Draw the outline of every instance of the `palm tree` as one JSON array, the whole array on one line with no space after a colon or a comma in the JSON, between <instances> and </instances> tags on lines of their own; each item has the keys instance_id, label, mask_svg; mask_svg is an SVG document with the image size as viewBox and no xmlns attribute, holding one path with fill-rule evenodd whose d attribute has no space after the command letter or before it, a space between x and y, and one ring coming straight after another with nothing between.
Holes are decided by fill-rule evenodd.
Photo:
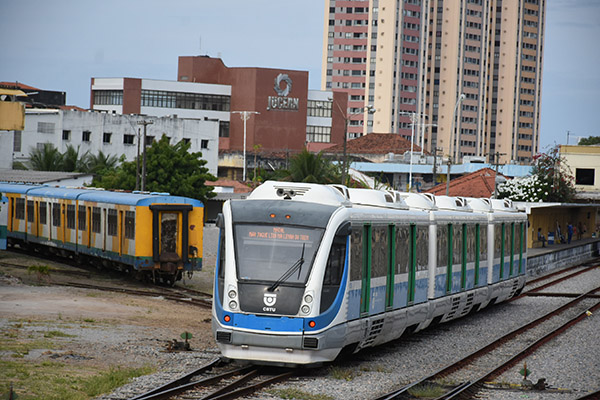
<instances>
[{"instance_id":1,"label":"palm tree","mask_svg":"<svg viewBox=\"0 0 600 400\"><path fill-rule=\"evenodd\" d=\"M339 172L338 167L322 156L322 153L315 154L311 153L304 149L302 152L293 157L290 161L290 177L292 181L301 182L326 184L339 181Z\"/></svg>"},{"instance_id":2,"label":"palm tree","mask_svg":"<svg viewBox=\"0 0 600 400\"><path fill-rule=\"evenodd\" d=\"M58 171L62 170L63 164L63 156L51 143L46 143L41 147L34 148L30 151L28 164L31 169L42 171Z\"/></svg>"},{"instance_id":3,"label":"palm tree","mask_svg":"<svg viewBox=\"0 0 600 400\"><path fill-rule=\"evenodd\" d=\"M86 170L89 172L95 174L99 174L103 171L115 169L120 160L117 156L113 155L106 155L100 150L97 155L87 155L86 165L87 163Z\"/></svg>"},{"instance_id":4,"label":"palm tree","mask_svg":"<svg viewBox=\"0 0 600 400\"><path fill-rule=\"evenodd\" d=\"M86 160L88 156L89 152L84 153L80 159L79 154L79 146L75 149L72 145L68 145L66 150L63 154L62 169L67 172L73 172L77 171L80 172L86 170Z\"/></svg>"}]
</instances>

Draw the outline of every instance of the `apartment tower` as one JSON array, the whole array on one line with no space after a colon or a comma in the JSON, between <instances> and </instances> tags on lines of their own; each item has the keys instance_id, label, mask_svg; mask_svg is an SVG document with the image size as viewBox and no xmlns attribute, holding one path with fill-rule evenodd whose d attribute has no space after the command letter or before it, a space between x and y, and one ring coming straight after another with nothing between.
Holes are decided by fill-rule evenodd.
<instances>
[{"instance_id":1,"label":"apartment tower","mask_svg":"<svg viewBox=\"0 0 600 400\"><path fill-rule=\"evenodd\" d=\"M322 89L346 92L349 98L347 115L349 137L353 138L373 132L414 136L416 142L432 153L437 148L438 154L449 155L458 163L465 156L486 157L488 161L529 163L538 149L542 75L545 8L545 0L326 0L322 72ZM363 111L367 105L373 105L376 111L373 115Z\"/></svg>"}]
</instances>

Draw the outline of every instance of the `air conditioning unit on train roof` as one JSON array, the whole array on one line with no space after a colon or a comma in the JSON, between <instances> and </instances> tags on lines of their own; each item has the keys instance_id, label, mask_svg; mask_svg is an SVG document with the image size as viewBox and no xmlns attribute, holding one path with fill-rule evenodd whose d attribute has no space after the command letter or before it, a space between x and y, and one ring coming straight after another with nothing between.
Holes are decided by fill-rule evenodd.
<instances>
[{"instance_id":1,"label":"air conditioning unit on train roof","mask_svg":"<svg viewBox=\"0 0 600 400\"><path fill-rule=\"evenodd\" d=\"M433 210L437 209L436 204L436 198L434 195L427 193L418 193L400 192L394 191L397 195L401 197L408 206L410 208L426 210Z\"/></svg>"},{"instance_id":2,"label":"air conditioning unit on train roof","mask_svg":"<svg viewBox=\"0 0 600 400\"><path fill-rule=\"evenodd\" d=\"M468 212L474 211L469 207L467 200L463 197L441 196L436 196L436 204L439 209L448 210Z\"/></svg>"},{"instance_id":3,"label":"air conditioning unit on train roof","mask_svg":"<svg viewBox=\"0 0 600 400\"><path fill-rule=\"evenodd\" d=\"M343 192L333 186L309 183L266 181L261 185L254 189L247 197L248 200L285 200L316 203L339 206L340 205L349 205L348 198Z\"/></svg>"},{"instance_id":4,"label":"air conditioning unit on train roof","mask_svg":"<svg viewBox=\"0 0 600 400\"><path fill-rule=\"evenodd\" d=\"M358 205L395 208L404 209L408 209L408 207L401 197L397 197L391 192L372 189L362 189L348 188L349 198L352 203Z\"/></svg>"}]
</instances>

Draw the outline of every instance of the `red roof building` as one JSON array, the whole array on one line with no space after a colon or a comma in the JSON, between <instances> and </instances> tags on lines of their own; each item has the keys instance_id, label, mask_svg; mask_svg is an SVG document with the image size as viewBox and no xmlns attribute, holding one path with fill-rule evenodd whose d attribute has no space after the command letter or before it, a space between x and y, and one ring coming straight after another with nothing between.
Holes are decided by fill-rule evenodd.
<instances>
[{"instance_id":1,"label":"red roof building","mask_svg":"<svg viewBox=\"0 0 600 400\"><path fill-rule=\"evenodd\" d=\"M454 179L450 181L449 190L449 196L456 196L480 198L490 198L494 192L496 173L493 169L487 168L483 168L479 170ZM442 183L426 191L426 192L438 195L446 195L446 183ZM499 172L498 175L507 179L509 178Z\"/></svg>"},{"instance_id":2,"label":"red roof building","mask_svg":"<svg viewBox=\"0 0 600 400\"><path fill-rule=\"evenodd\" d=\"M411 142L400 135L396 134L372 133L348 141L346 151L348 155L357 156L368 160L372 162L383 162L388 154L391 153L401 155L411 150ZM322 152L329 154L343 154L343 144L339 144L328 148ZM421 148L417 144L413 144L413 152L420 152ZM430 154L425 152L426 155Z\"/></svg>"}]
</instances>

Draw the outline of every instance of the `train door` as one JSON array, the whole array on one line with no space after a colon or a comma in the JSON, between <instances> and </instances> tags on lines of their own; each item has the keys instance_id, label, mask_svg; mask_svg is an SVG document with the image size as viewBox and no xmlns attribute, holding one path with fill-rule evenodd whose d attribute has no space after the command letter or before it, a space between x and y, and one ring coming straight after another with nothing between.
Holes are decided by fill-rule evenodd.
<instances>
[{"instance_id":1,"label":"train door","mask_svg":"<svg viewBox=\"0 0 600 400\"><path fill-rule=\"evenodd\" d=\"M174 204L172 205L151 205L150 208L153 214L153 221L152 226L153 236L153 260L160 264L161 270L174 275L180 264L187 264L189 261L188 255L189 231L189 212L194 208L188 204Z\"/></svg>"},{"instance_id":2,"label":"train door","mask_svg":"<svg viewBox=\"0 0 600 400\"><path fill-rule=\"evenodd\" d=\"M119 210L118 217L118 229L119 247L119 256L122 256L123 252L124 244L124 219L123 214L125 213L121 210Z\"/></svg>"},{"instance_id":3,"label":"train door","mask_svg":"<svg viewBox=\"0 0 600 400\"><path fill-rule=\"evenodd\" d=\"M92 228L92 208L88 206L87 208L86 221L87 230L86 232L87 240L87 244L88 250L91 246L91 242L92 236L91 238Z\"/></svg>"},{"instance_id":4,"label":"train door","mask_svg":"<svg viewBox=\"0 0 600 400\"><path fill-rule=\"evenodd\" d=\"M387 269L386 292L385 308L388 310L393 308L394 300L395 278L396 252L396 226L392 224L388 226L388 256Z\"/></svg>"},{"instance_id":5,"label":"train door","mask_svg":"<svg viewBox=\"0 0 600 400\"><path fill-rule=\"evenodd\" d=\"M410 225L409 252L408 279L407 302L408 305L414 304L415 296L416 269L416 225Z\"/></svg>"}]
</instances>

